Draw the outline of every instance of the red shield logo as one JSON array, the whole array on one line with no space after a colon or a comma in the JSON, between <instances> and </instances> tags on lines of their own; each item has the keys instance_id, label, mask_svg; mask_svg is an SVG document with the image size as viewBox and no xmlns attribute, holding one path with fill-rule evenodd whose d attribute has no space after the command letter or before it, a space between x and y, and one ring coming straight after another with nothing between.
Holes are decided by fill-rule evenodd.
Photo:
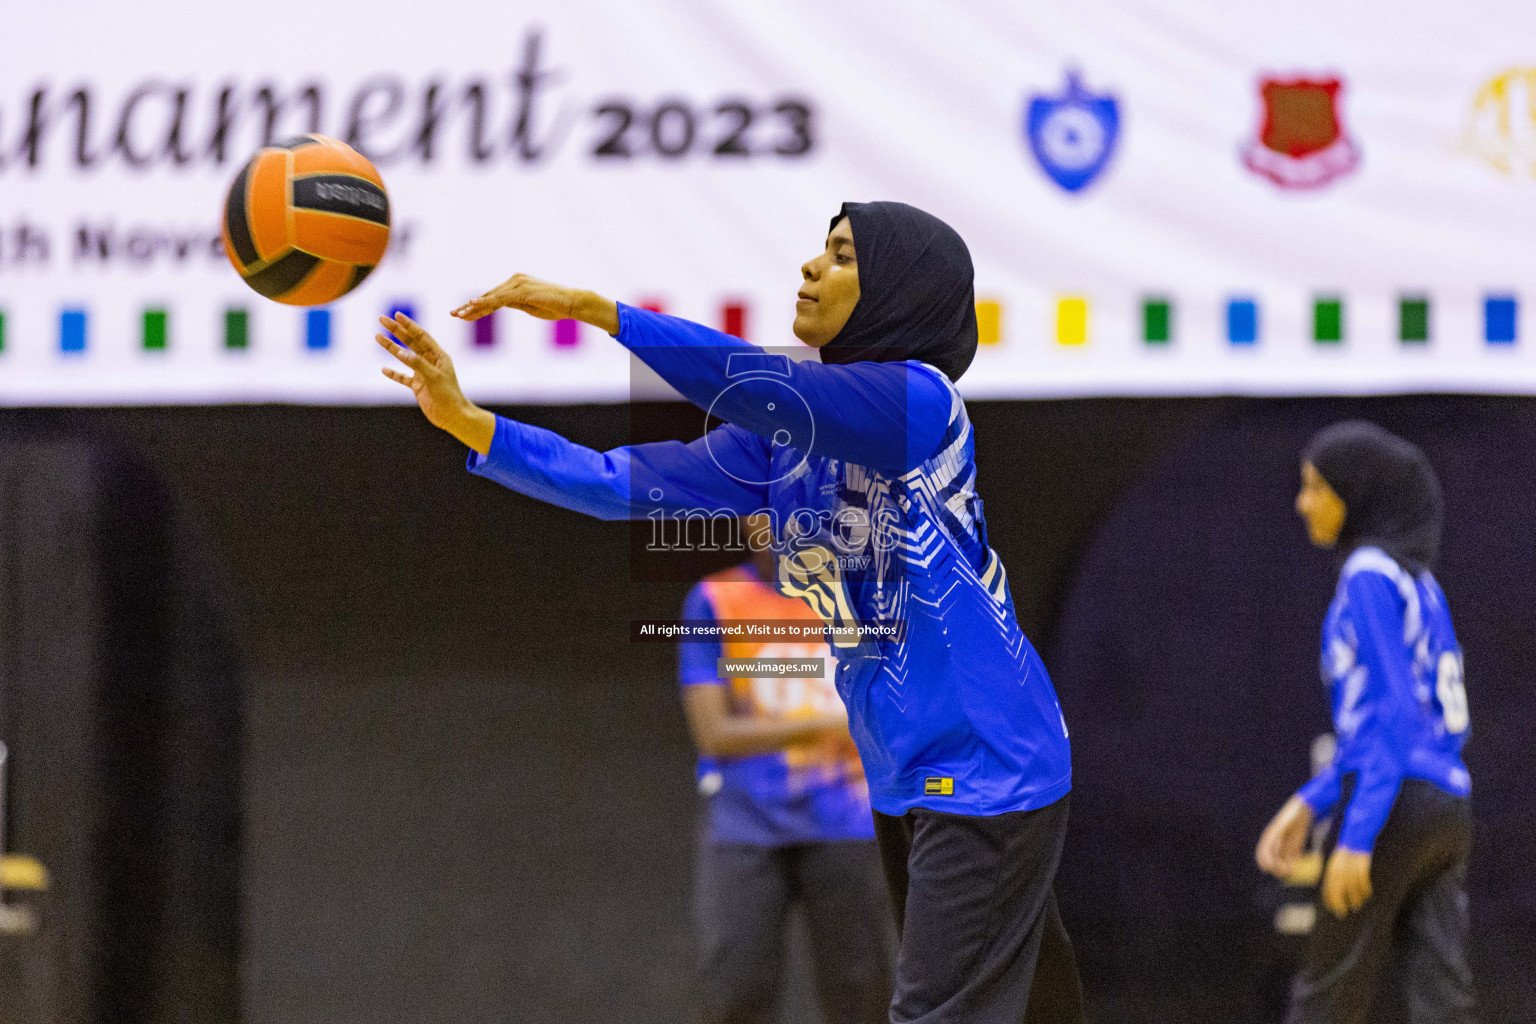
<instances>
[{"instance_id":1,"label":"red shield logo","mask_svg":"<svg viewBox=\"0 0 1536 1024\"><path fill-rule=\"evenodd\" d=\"M1315 79L1264 79L1259 82L1264 108L1258 138L1245 145L1241 155L1246 166L1286 189L1308 189L1322 187L1359 166L1359 150L1346 134L1340 110L1342 82L1339 78Z\"/></svg>"}]
</instances>

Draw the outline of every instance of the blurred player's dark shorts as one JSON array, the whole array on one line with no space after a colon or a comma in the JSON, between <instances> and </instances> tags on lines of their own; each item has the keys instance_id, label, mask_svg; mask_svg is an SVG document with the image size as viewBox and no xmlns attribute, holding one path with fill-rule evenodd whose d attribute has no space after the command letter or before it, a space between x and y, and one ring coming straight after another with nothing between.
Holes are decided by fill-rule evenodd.
<instances>
[{"instance_id":1,"label":"blurred player's dark shorts","mask_svg":"<svg viewBox=\"0 0 1536 1024\"><path fill-rule=\"evenodd\" d=\"M701 946L699 1018L706 1024L769 1024L774 1021L783 980L789 909L798 902L805 916L818 997L826 1024L885 1024L890 1006L892 946L889 907L875 844L867 839L773 847L711 841L706 835L700 843L695 884L695 906Z\"/></svg>"}]
</instances>

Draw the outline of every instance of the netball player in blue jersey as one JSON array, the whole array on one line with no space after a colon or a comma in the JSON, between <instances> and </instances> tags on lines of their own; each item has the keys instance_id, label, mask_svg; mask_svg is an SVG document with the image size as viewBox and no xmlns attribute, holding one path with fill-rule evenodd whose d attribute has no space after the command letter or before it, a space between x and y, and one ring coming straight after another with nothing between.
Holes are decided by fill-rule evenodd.
<instances>
[{"instance_id":1,"label":"netball player in blue jersey","mask_svg":"<svg viewBox=\"0 0 1536 1024\"><path fill-rule=\"evenodd\" d=\"M791 361L697 324L518 275L454 313L470 320L507 306L546 319L574 318L606 330L692 402L725 422L700 440L628 446L601 454L550 432L490 414L464 398L447 353L404 315L386 319L378 341L412 372L384 371L411 389L427 418L472 448L468 468L522 493L608 520L695 513L766 514L774 521L779 589L804 599L835 627L836 681L866 773L877 833L901 933L892 1022L991 1024L1082 1019L1080 986L1052 890L1065 832L1071 776L1067 730L1046 669L1018 626L1004 568L990 547L976 477L971 423L954 383L971 363L977 343L971 258L961 238L939 219L900 203L849 204L834 218L822 252L804 264L793 329L798 339L819 350L820 361Z\"/></svg>"},{"instance_id":2,"label":"netball player in blue jersey","mask_svg":"<svg viewBox=\"0 0 1536 1024\"><path fill-rule=\"evenodd\" d=\"M1437 479L1420 449L1373 424L1348 420L1321 431L1305 449L1297 507L1315 545L1340 548L1342 570L1323 628L1323 674L1331 693L1338 747L1332 765L1297 792L1267 827L1256 850L1259 867L1282 878L1291 875L1315 818L1333 817L1318 917L1293 988L1289 1024L1353 1024L1365 1021L1391 956L1404 958L1399 976L1414 1024L1467 1024L1474 1020L1474 997L1467 957L1468 915L1465 884L1471 834L1470 778L1460 753L1470 730L1460 651L1444 595L1431 572L1441 541L1442 499Z\"/></svg>"}]
</instances>

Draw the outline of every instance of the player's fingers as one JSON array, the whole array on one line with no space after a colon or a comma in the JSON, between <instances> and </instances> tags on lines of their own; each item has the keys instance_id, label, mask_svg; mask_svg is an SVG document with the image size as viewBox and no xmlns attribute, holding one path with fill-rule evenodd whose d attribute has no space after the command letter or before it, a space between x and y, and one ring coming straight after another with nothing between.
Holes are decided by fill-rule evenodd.
<instances>
[{"instance_id":1,"label":"player's fingers","mask_svg":"<svg viewBox=\"0 0 1536 1024\"><path fill-rule=\"evenodd\" d=\"M403 343L407 341L410 333L407 323L400 321L397 315L388 316L379 316L379 323L387 332Z\"/></svg>"},{"instance_id":2,"label":"player's fingers","mask_svg":"<svg viewBox=\"0 0 1536 1024\"><path fill-rule=\"evenodd\" d=\"M384 335L376 335L375 339L378 344L397 359L414 370L419 371L423 365L423 358Z\"/></svg>"},{"instance_id":3,"label":"player's fingers","mask_svg":"<svg viewBox=\"0 0 1536 1024\"><path fill-rule=\"evenodd\" d=\"M1341 886L1340 899L1345 909L1345 914L1352 913L1359 909L1360 901L1357 882L1352 879Z\"/></svg>"},{"instance_id":4,"label":"player's fingers","mask_svg":"<svg viewBox=\"0 0 1536 1024\"><path fill-rule=\"evenodd\" d=\"M1283 850L1273 848L1268 852L1269 872L1277 877L1284 877L1289 874L1294 862L1293 858L1288 857Z\"/></svg>"},{"instance_id":5,"label":"player's fingers","mask_svg":"<svg viewBox=\"0 0 1536 1024\"><path fill-rule=\"evenodd\" d=\"M1359 872L1351 888L1351 909L1357 911L1363 908L1371 895L1371 887L1368 872Z\"/></svg>"},{"instance_id":6,"label":"player's fingers","mask_svg":"<svg viewBox=\"0 0 1536 1024\"><path fill-rule=\"evenodd\" d=\"M407 387L412 387L413 383L413 379L411 376L389 367L382 367L381 371L383 375L390 379Z\"/></svg>"},{"instance_id":7,"label":"player's fingers","mask_svg":"<svg viewBox=\"0 0 1536 1024\"><path fill-rule=\"evenodd\" d=\"M1337 917L1344 917L1348 912L1347 907L1343 902L1336 872L1325 872L1322 894L1322 900L1326 908Z\"/></svg>"},{"instance_id":8,"label":"player's fingers","mask_svg":"<svg viewBox=\"0 0 1536 1024\"><path fill-rule=\"evenodd\" d=\"M435 343L425 331L409 317L402 312L397 312L393 318L391 332L404 344L418 353L424 353L435 347Z\"/></svg>"},{"instance_id":9,"label":"player's fingers","mask_svg":"<svg viewBox=\"0 0 1536 1024\"><path fill-rule=\"evenodd\" d=\"M380 317L379 321L390 334L402 345L420 353L421 345L420 339L425 336L425 332L402 314L397 313L392 317Z\"/></svg>"},{"instance_id":10,"label":"player's fingers","mask_svg":"<svg viewBox=\"0 0 1536 1024\"><path fill-rule=\"evenodd\" d=\"M465 303L451 311L450 315L464 320L471 321L479 319L491 312L492 308L483 297Z\"/></svg>"},{"instance_id":11,"label":"player's fingers","mask_svg":"<svg viewBox=\"0 0 1536 1024\"><path fill-rule=\"evenodd\" d=\"M1255 850L1255 860L1260 869L1269 873L1274 873L1275 869L1274 844L1271 832L1267 830L1260 838Z\"/></svg>"},{"instance_id":12,"label":"player's fingers","mask_svg":"<svg viewBox=\"0 0 1536 1024\"><path fill-rule=\"evenodd\" d=\"M396 320L404 324L409 335L408 343L411 349L427 357L435 362L442 356L443 350L431 335L403 313L397 313Z\"/></svg>"}]
</instances>

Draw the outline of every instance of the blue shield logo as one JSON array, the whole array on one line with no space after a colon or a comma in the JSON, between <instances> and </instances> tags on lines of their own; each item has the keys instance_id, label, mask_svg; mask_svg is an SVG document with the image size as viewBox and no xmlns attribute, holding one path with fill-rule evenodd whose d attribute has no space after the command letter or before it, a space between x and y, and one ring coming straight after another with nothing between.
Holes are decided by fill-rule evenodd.
<instances>
[{"instance_id":1,"label":"blue shield logo","mask_svg":"<svg viewBox=\"0 0 1536 1024\"><path fill-rule=\"evenodd\" d=\"M1118 102L1112 95L1095 95L1084 88L1075 72L1069 72L1063 93L1055 96L1042 95L1031 97L1026 111L1025 128L1031 151L1046 174L1067 192L1079 192L1102 172L1113 154L1119 131Z\"/></svg>"}]
</instances>

